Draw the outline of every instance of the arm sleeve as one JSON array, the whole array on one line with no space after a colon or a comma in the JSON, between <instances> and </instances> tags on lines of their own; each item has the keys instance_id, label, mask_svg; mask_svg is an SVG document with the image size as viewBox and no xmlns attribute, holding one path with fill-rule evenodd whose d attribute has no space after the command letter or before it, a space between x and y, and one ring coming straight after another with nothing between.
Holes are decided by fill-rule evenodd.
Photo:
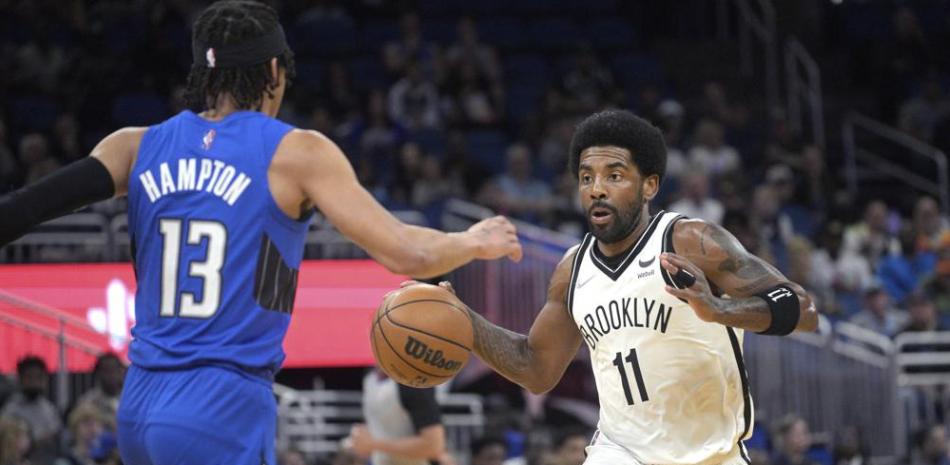
<instances>
[{"instance_id":1,"label":"arm sleeve","mask_svg":"<svg viewBox=\"0 0 950 465\"><path fill-rule=\"evenodd\" d=\"M86 157L52 173L36 182L4 196L0 196L0 247L17 239L33 227L43 222L69 213L95 202L111 198L115 192L114 181L105 166L96 158Z\"/></svg>"},{"instance_id":2,"label":"arm sleeve","mask_svg":"<svg viewBox=\"0 0 950 465\"><path fill-rule=\"evenodd\" d=\"M408 387L398 384L398 394L400 403L404 409L408 412L416 432L418 432L427 427L441 423L441 414L439 406L435 398L435 392L433 388L420 389Z\"/></svg>"}]
</instances>

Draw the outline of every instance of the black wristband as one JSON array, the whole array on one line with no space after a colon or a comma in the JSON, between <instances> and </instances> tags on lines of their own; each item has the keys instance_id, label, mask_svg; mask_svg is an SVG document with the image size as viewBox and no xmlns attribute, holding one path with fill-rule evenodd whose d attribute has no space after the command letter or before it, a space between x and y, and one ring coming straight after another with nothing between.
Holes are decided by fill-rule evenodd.
<instances>
[{"instance_id":1,"label":"black wristband","mask_svg":"<svg viewBox=\"0 0 950 465\"><path fill-rule=\"evenodd\" d=\"M793 332L797 326L800 316L799 300L797 294L787 286L783 284L779 284L760 293L755 296L762 298L767 304L770 310L771 316L771 322L769 328L757 334L785 336Z\"/></svg>"},{"instance_id":2,"label":"black wristband","mask_svg":"<svg viewBox=\"0 0 950 465\"><path fill-rule=\"evenodd\" d=\"M67 214L97 201L108 199L114 195L115 189L113 178L101 161L92 157L86 157L46 176L34 183L0 198L0 247L20 237L33 227L47 220Z\"/></svg>"}]
</instances>

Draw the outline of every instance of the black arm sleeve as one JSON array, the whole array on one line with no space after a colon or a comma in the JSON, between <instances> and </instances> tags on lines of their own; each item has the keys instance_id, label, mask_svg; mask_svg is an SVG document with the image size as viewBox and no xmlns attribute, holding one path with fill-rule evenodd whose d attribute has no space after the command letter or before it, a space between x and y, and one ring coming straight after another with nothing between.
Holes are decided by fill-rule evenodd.
<instances>
[{"instance_id":1,"label":"black arm sleeve","mask_svg":"<svg viewBox=\"0 0 950 465\"><path fill-rule=\"evenodd\" d=\"M436 425L441 423L441 412L438 404L435 398L435 393L433 388L429 388L421 389L409 387L397 384L399 400L402 406L409 414L414 428L417 433L428 426Z\"/></svg>"},{"instance_id":2,"label":"black arm sleeve","mask_svg":"<svg viewBox=\"0 0 950 465\"><path fill-rule=\"evenodd\" d=\"M115 192L114 181L104 165L97 158L86 157L44 177L38 181L0 198L0 247L17 239L33 227L43 222L69 213L95 202L111 198Z\"/></svg>"}]
</instances>

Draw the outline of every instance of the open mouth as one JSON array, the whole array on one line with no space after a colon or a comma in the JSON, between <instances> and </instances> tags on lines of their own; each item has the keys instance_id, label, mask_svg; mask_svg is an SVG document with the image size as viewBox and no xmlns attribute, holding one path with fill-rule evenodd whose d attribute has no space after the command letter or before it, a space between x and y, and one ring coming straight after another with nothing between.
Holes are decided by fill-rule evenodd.
<instances>
[{"instance_id":1,"label":"open mouth","mask_svg":"<svg viewBox=\"0 0 950 465\"><path fill-rule=\"evenodd\" d=\"M608 222L612 219L613 214L610 209L599 207L591 210L590 215L590 219L593 224L604 224Z\"/></svg>"}]
</instances>

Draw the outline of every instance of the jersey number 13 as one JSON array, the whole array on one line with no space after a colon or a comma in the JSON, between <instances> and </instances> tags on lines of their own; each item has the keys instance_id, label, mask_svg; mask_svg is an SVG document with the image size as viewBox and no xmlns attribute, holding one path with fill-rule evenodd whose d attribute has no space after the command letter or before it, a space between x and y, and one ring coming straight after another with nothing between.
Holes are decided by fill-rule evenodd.
<instances>
[{"instance_id":1,"label":"jersey number 13","mask_svg":"<svg viewBox=\"0 0 950 465\"><path fill-rule=\"evenodd\" d=\"M187 244L191 246L199 246L203 240L207 238L207 252L204 261L192 261L189 265L188 272L189 276L201 279L203 283L200 301L196 301L195 293L181 292L178 316L194 318L209 318L214 315L220 304L222 280L221 271L224 261L227 238L227 230L223 224L214 221L188 220ZM176 317L176 310L178 275L182 244L182 219L160 219L160 231L163 237L161 297L160 315L164 317Z\"/></svg>"}]
</instances>

